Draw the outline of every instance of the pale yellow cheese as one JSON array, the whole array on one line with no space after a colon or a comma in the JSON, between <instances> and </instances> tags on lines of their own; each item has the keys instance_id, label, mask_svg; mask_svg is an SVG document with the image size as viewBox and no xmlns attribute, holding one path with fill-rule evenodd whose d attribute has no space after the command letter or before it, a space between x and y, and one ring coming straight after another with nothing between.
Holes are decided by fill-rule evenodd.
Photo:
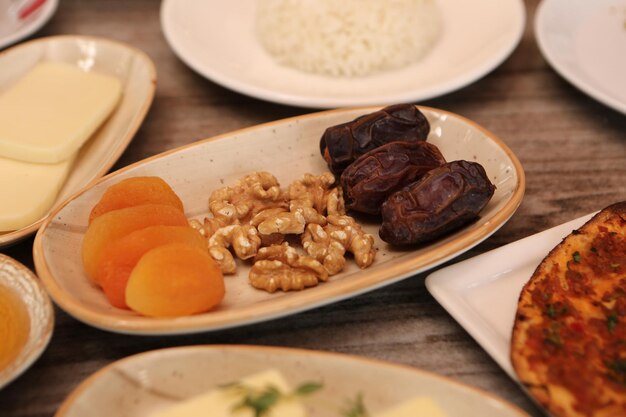
<instances>
[{"instance_id":1,"label":"pale yellow cheese","mask_svg":"<svg viewBox=\"0 0 626 417\"><path fill-rule=\"evenodd\" d=\"M39 220L46 214L53 204L60 189L70 169L73 159L71 158L56 164L37 164L4 158L0 158L0 231L10 231L19 229Z\"/></svg>"},{"instance_id":2,"label":"pale yellow cheese","mask_svg":"<svg viewBox=\"0 0 626 417\"><path fill-rule=\"evenodd\" d=\"M189 399L164 410L151 415L153 417L254 417L254 412L249 408L235 410L235 406L241 402L242 397L231 389L226 388L212 391ZM277 370L268 370L245 378L239 381L242 385L253 388L262 389L272 386L284 394L292 391L282 375ZM279 401L265 416L270 417L306 417L307 414L302 404L294 398L288 398Z\"/></svg>"},{"instance_id":3,"label":"pale yellow cheese","mask_svg":"<svg viewBox=\"0 0 626 417\"><path fill-rule=\"evenodd\" d=\"M91 71L83 71L76 66L57 62L45 62L39 64L7 90L0 94L0 156L29 162L56 163L67 159L77 151L111 113L119 100L121 93L121 83L116 77Z\"/></svg>"},{"instance_id":4,"label":"pale yellow cheese","mask_svg":"<svg viewBox=\"0 0 626 417\"><path fill-rule=\"evenodd\" d=\"M431 399L427 397L415 397L376 415L375 417L448 417L439 406Z\"/></svg>"}]
</instances>

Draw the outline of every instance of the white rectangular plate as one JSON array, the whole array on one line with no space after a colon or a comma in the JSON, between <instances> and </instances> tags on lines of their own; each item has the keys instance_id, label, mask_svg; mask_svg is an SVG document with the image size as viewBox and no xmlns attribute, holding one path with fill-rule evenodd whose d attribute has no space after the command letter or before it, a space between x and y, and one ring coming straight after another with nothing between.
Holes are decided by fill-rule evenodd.
<instances>
[{"instance_id":1,"label":"white rectangular plate","mask_svg":"<svg viewBox=\"0 0 626 417\"><path fill-rule=\"evenodd\" d=\"M509 358L511 335L519 296L522 289L544 257L573 230L579 227L592 217L593 213L517 241L483 254L436 271L426 278L426 287L435 298L491 356L511 378L518 381Z\"/></svg>"}]
</instances>

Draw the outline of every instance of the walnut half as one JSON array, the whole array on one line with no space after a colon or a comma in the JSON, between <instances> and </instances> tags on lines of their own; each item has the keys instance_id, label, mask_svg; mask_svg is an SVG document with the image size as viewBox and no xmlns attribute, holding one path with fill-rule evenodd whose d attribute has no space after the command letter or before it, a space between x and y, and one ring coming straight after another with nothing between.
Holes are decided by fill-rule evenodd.
<instances>
[{"instance_id":1,"label":"walnut half","mask_svg":"<svg viewBox=\"0 0 626 417\"><path fill-rule=\"evenodd\" d=\"M262 248L258 251L255 262L250 271L249 280L252 286L272 293L279 289L283 291L301 290L308 287L315 286L321 281L328 281L328 274L323 265L312 257L300 254L286 243Z\"/></svg>"}]
</instances>

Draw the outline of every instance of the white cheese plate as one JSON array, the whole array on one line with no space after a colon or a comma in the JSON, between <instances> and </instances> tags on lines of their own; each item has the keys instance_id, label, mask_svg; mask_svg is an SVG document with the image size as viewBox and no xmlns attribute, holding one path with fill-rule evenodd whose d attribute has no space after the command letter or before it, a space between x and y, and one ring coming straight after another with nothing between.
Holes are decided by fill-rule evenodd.
<instances>
[{"instance_id":1,"label":"white cheese plate","mask_svg":"<svg viewBox=\"0 0 626 417\"><path fill-rule=\"evenodd\" d=\"M339 354L297 349L254 346L214 345L171 348L152 351L132 356L113 363L98 371L83 382L71 393L56 412L55 417L108 417L113 416L148 417L193 396L203 394L248 376L272 369L279 371L292 389L306 382L322 383L321 390L302 399L310 417L337 417L348 414L340 412L360 394L366 409L372 416L395 405L417 396L429 398L449 417L529 417L525 412L489 393L419 369L380 361ZM254 415L247 409L236 414L243 416ZM212 416L208 409L205 416Z\"/></svg>"},{"instance_id":2,"label":"white cheese plate","mask_svg":"<svg viewBox=\"0 0 626 417\"><path fill-rule=\"evenodd\" d=\"M66 63L87 71L93 70L118 78L122 85L122 97L110 116L87 141L78 152L71 165L69 173L50 210L81 188L107 173L124 151L139 128L152 102L156 83L156 70L152 61L145 53L128 45L107 39L84 36L53 36L30 41L10 48L0 54L0 94L14 84L19 78L41 62L52 61ZM33 234L42 223L49 210L42 218L17 230L0 233L0 247L11 245ZM14 198L3 194L3 181L15 181L12 177L0 178L0 198Z\"/></svg>"}]
</instances>

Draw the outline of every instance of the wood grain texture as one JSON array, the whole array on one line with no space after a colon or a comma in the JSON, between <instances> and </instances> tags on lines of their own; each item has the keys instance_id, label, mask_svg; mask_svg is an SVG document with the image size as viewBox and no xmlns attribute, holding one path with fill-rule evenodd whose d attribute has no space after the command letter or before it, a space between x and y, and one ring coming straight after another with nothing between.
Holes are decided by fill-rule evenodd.
<instances>
[{"instance_id":1,"label":"wood grain texture","mask_svg":"<svg viewBox=\"0 0 626 417\"><path fill-rule=\"evenodd\" d=\"M57 309L55 332L48 348L31 369L0 392L0 416L5 417L50 417L69 392L86 377L103 366L128 355L162 347L215 343L257 344L298 347L355 354L402 363L433 371L488 390L518 405L535 417L543 415L517 386L428 293L423 284L426 273L337 304L265 323L211 333L173 337L131 337L104 332L84 325ZM526 194L520 208L510 221L490 238L458 259L465 259L599 209L626 198L626 117L602 105L575 89L550 68L538 50L532 30L534 12L539 0L527 0L527 28L521 43L510 57L494 71L466 88L420 104L441 108L468 117L495 133L511 147L523 164L526 174ZM154 154L203 138L264 122L307 113L312 110L264 102L229 91L201 77L186 67L173 53L164 40L159 23L159 2L152 0L62 0L55 16L36 36L75 34L102 36L126 42L145 51L156 63L158 74L157 92L153 105L137 135L114 168L119 168ZM1 251L32 267L32 239Z\"/></svg>"}]
</instances>

